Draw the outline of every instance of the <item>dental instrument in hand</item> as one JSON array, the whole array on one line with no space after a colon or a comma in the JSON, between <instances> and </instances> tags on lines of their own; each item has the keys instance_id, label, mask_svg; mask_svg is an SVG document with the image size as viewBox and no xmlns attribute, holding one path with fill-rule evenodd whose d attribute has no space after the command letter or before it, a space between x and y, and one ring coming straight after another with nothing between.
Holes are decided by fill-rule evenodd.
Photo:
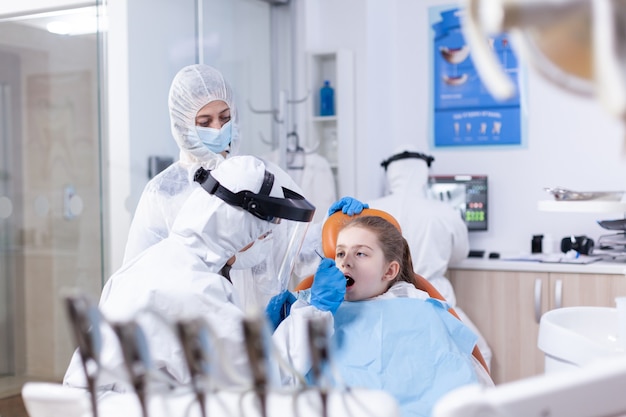
<instances>
[{"instance_id":1,"label":"dental instrument in hand","mask_svg":"<svg viewBox=\"0 0 626 417\"><path fill-rule=\"evenodd\" d=\"M100 331L100 326L102 318L98 309L97 305L84 294L76 292L64 296L65 304L69 317L71 326L78 349L87 383L87 387L89 392L93 417L98 417L98 412L96 390L96 381L100 371L100 366L99 362L102 345L102 341Z\"/></svg>"},{"instance_id":2,"label":"dental instrument in hand","mask_svg":"<svg viewBox=\"0 0 626 417\"><path fill-rule=\"evenodd\" d=\"M350 277L346 277L346 285L348 286L352 286L354 283L354 279ZM319 256L321 260L323 260L325 259L315 248L314 252Z\"/></svg>"}]
</instances>

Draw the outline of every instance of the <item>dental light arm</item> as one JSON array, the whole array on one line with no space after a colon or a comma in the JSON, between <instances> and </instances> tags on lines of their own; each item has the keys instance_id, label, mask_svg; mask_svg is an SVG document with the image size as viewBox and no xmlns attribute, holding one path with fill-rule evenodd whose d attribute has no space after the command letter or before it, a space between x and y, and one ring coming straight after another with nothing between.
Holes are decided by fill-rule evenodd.
<instances>
[{"instance_id":1,"label":"dental light arm","mask_svg":"<svg viewBox=\"0 0 626 417\"><path fill-rule=\"evenodd\" d=\"M480 417L484 416L495 417L604 417L617 416L626 414L626 397L623 390L626 385L626 357L612 357L591 363L582 368L566 371L546 374L493 387L484 387L477 385L466 386L453 391L439 400L433 411L433 417Z\"/></svg>"},{"instance_id":2,"label":"dental light arm","mask_svg":"<svg viewBox=\"0 0 626 417\"><path fill-rule=\"evenodd\" d=\"M486 87L495 98L499 100L505 100L513 97L517 90L515 85L504 71L495 55L489 48L486 35L481 29L477 22L482 22L482 18L485 8L482 4L482 0L466 0L466 10L468 18L464 20L463 28L465 37L470 45L474 63ZM498 32L500 27L494 28L490 26L490 32ZM496 7L493 3L488 11Z\"/></svg>"}]
</instances>

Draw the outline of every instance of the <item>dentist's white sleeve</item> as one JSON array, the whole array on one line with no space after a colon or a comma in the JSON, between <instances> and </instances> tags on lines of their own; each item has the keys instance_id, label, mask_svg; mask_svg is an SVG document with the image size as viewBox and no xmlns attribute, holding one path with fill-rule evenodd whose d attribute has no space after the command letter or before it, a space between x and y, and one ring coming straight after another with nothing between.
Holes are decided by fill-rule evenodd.
<instances>
[{"instance_id":1,"label":"dentist's white sleeve","mask_svg":"<svg viewBox=\"0 0 626 417\"><path fill-rule=\"evenodd\" d=\"M307 324L310 319L322 317L327 320L330 331L332 332L334 322L332 313L327 311L323 311L312 306L305 301L298 299L291 307L289 316L281 323L272 336L273 341L279 354L299 373L304 376L308 373L311 367L311 357L308 343ZM294 386L299 384L297 378L286 370L280 369L280 381L282 386ZM329 338L333 335L330 332Z\"/></svg>"}]
</instances>

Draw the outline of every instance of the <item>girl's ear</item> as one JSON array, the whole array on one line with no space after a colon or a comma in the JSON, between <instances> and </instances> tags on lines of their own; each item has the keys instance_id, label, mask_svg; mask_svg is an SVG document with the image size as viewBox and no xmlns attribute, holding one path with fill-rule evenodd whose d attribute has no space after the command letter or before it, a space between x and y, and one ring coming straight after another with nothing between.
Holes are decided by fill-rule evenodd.
<instances>
[{"instance_id":1,"label":"girl's ear","mask_svg":"<svg viewBox=\"0 0 626 417\"><path fill-rule=\"evenodd\" d=\"M398 274L400 269L400 264L396 261L391 261L388 266L382 278L384 282L385 281L391 281L396 278Z\"/></svg>"}]
</instances>

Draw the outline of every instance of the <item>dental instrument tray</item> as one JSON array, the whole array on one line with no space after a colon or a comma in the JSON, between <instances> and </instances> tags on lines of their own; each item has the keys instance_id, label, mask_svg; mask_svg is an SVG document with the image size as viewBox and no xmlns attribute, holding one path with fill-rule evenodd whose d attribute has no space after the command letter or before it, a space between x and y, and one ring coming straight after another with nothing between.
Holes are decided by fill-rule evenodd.
<instances>
[{"instance_id":1,"label":"dental instrument tray","mask_svg":"<svg viewBox=\"0 0 626 417\"><path fill-rule=\"evenodd\" d=\"M618 219L614 220L598 220L597 223L602 227L605 229L612 230L626 231L626 219Z\"/></svg>"},{"instance_id":2,"label":"dental instrument tray","mask_svg":"<svg viewBox=\"0 0 626 417\"><path fill-rule=\"evenodd\" d=\"M545 187L544 190L552 194L557 201L574 201L597 200L620 201L624 193L623 191L612 191L585 192L569 190L561 187L557 187L553 188L549 187Z\"/></svg>"}]
</instances>

